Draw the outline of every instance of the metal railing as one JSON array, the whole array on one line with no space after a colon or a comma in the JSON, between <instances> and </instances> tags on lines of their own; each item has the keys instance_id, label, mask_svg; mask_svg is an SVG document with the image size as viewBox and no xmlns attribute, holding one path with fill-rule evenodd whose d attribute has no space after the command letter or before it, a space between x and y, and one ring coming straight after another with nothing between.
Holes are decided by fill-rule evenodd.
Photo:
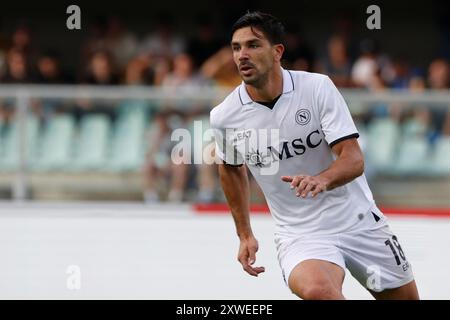
<instances>
[{"instance_id":1,"label":"metal railing","mask_svg":"<svg viewBox=\"0 0 450 320\"><path fill-rule=\"evenodd\" d=\"M27 179L26 127L25 120L33 99L81 99L122 100L131 99L155 101L162 103L168 103L176 101L202 103L210 108L219 103L233 89L210 86L192 87L175 88L140 86L97 86L75 85L0 85L0 101L6 99L13 99L16 110L19 138L18 143L19 160L13 191L13 199L20 201L26 199ZM427 104L432 104L446 108L450 108L450 90L444 91L425 90L419 93L413 93L408 91L388 90L376 93L357 89L342 89L341 92L348 103L351 111L354 104L364 105L379 102L392 103L404 103L411 107Z\"/></svg>"}]
</instances>

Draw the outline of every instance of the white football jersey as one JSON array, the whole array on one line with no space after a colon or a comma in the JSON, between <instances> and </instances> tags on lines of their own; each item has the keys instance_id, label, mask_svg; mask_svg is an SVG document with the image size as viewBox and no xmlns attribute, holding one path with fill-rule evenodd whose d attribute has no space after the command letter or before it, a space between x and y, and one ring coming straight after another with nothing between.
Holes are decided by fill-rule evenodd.
<instances>
[{"instance_id":1,"label":"white football jersey","mask_svg":"<svg viewBox=\"0 0 450 320\"><path fill-rule=\"evenodd\" d=\"M211 110L209 123L215 132L217 156L229 164L236 165L245 163L260 186L265 196L271 213L276 223L276 235L283 238L295 237L311 234L334 234L359 228L365 215L372 215L371 211L377 212L377 218L385 218L376 206L364 175L343 186L318 194L314 199L310 195L306 198L295 197L296 190L290 189L290 184L282 181L280 176L307 175L317 175L328 168L335 159L330 147L342 140L359 136L345 101L331 80L326 75L282 69L283 79L283 92L272 109L254 101L249 96L243 83L239 86L220 104Z\"/></svg>"}]
</instances>

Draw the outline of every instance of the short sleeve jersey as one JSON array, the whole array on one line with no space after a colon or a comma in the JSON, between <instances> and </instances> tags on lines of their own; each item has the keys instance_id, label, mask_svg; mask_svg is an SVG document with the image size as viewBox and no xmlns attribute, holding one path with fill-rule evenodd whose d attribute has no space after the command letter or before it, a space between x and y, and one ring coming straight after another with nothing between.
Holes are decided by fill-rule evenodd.
<instances>
[{"instance_id":1,"label":"short sleeve jersey","mask_svg":"<svg viewBox=\"0 0 450 320\"><path fill-rule=\"evenodd\" d=\"M290 190L290 184L282 181L280 176L307 175L316 175L327 169L335 159L331 147L342 140L355 138L359 136L345 101L329 77L321 74L286 70L282 69L283 81L283 91L273 108L269 108L252 100L248 94L244 82L239 86L217 106L210 112L210 123L215 132L216 144L216 155L230 165L239 165L245 163L263 191L271 213L276 223L276 235L287 237L314 234L334 234L354 229L363 215L370 214L370 208L375 205L372 195L364 175L338 188L320 193L314 199L310 196L303 198L295 196L295 190Z\"/></svg>"}]
</instances>

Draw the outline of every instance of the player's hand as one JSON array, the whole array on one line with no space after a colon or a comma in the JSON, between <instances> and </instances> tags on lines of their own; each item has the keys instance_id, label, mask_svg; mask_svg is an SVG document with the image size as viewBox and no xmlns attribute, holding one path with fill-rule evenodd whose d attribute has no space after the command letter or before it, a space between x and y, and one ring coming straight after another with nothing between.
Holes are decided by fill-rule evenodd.
<instances>
[{"instance_id":1,"label":"player's hand","mask_svg":"<svg viewBox=\"0 0 450 320\"><path fill-rule=\"evenodd\" d=\"M297 197L301 197L306 198L310 192L313 198L319 193L327 190L327 182L323 179L318 176L297 175L295 176L282 176L281 179L285 182L291 183L290 184L291 189L295 189L296 195Z\"/></svg>"},{"instance_id":2,"label":"player's hand","mask_svg":"<svg viewBox=\"0 0 450 320\"><path fill-rule=\"evenodd\" d=\"M258 243L256 239L252 236L240 240L240 244L238 256L238 260L241 264L246 272L251 275L257 277L259 273L265 272L265 267L252 267L256 260L256 253L258 250Z\"/></svg>"}]
</instances>

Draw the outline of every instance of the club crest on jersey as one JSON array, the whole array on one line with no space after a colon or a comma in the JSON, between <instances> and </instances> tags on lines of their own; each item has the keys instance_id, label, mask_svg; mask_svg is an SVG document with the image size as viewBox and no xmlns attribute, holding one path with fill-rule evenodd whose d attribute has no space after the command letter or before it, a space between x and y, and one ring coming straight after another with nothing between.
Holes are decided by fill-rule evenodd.
<instances>
[{"instance_id":1,"label":"club crest on jersey","mask_svg":"<svg viewBox=\"0 0 450 320\"><path fill-rule=\"evenodd\" d=\"M305 125L309 123L311 119L311 114L309 110L305 109L301 109L297 111L295 117L296 122L300 125Z\"/></svg>"}]
</instances>

